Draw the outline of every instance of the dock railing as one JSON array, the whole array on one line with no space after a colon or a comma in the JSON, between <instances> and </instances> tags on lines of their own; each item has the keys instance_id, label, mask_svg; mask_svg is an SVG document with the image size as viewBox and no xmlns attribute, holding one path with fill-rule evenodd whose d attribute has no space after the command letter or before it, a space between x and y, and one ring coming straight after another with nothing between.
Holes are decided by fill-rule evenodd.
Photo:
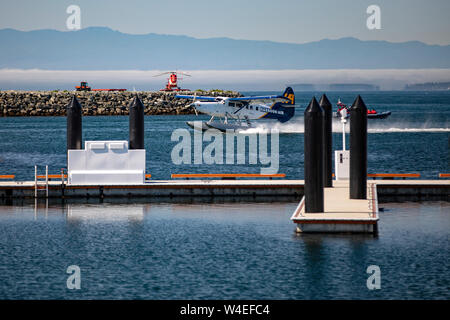
<instances>
[{"instance_id":1,"label":"dock railing","mask_svg":"<svg viewBox=\"0 0 450 320\"><path fill-rule=\"evenodd\" d=\"M404 179L409 178L419 178L421 174L417 173L376 173L370 174L370 173L366 176L369 178L375 179L379 178L384 179L389 179L400 178Z\"/></svg>"},{"instance_id":2,"label":"dock railing","mask_svg":"<svg viewBox=\"0 0 450 320\"><path fill-rule=\"evenodd\" d=\"M9 179L13 180L15 179L15 175L9 174L5 175L0 175L0 179Z\"/></svg>"}]
</instances>

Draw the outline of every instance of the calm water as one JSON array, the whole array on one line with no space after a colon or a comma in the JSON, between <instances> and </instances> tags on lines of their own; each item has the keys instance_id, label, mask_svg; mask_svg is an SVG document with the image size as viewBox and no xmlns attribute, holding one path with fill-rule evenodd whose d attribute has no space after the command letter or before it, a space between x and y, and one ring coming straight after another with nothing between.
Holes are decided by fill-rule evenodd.
<instances>
[{"instance_id":1,"label":"calm water","mask_svg":"<svg viewBox=\"0 0 450 320\"><path fill-rule=\"evenodd\" d=\"M379 237L348 235L295 235L295 226L289 219L296 204L290 203L252 204L76 204L45 207L41 202L35 212L34 205L16 206L0 206L0 299L49 299L115 299L119 298L156 299L450 299L449 247L450 225L450 204L446 202L384 204L385 211L380 213ZM69 265L78 265L81 269L81 290L66 289L66 270ZM378 265L381 270L381 290L371 290L366 287L368 265Z\"/></svg>"},{"instance_id":2,"label":"calm water","mask_svg":"<svg viewBox=\"0 0 450 320\"><path fill-rule=\"evenodd\" d=\"M450 92L368 92L361 95L369 108L375 108L379 111L392 111L392 115L386 120L369 120L368 151L368 160L369 172L377 173L384 172L420 172L423 178L436 178L438 173L450 171L449 139L450 131ZM0 118L0 173L16 174L18 180L32 180L34 176L34 165L49 165L51 173L56 173L66 166L66 117L31 117L29 118ZM196 119L195 116L146 116L145 121L145 143L147 151L147 171L151 173L154 179L169 179L171 173L201 172L246 173L259 173L262 165L247 164L243 165L176 165L172 163L170 153L177 143L170 140L173 130L180 128L188 128L184 121ZM285 173L289 179L303 178L303 112L313 94L319 99L321 93L296 93L296 116L284 125L266 123L261 125L260 132L276 126L280 131L280 173ZM83 117L83 140L110 140L115 139L128 140L128 116ZM329 98L334 104L339 97L344 103L351 104L355 98L356 93L329 93ZM337 121L334 125L334 149L341 149L341 124ZM205 115L198 119L207 120ZM205 141L204 146L210 143Z\"/></svg>"}]
</instances>

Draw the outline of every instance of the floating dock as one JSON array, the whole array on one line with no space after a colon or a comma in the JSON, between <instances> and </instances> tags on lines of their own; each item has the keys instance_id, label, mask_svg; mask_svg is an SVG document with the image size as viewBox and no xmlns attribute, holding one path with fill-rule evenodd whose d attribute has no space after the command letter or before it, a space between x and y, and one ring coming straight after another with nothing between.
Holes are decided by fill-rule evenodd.
<instances>
[{"instance_id":1,"label":"floating dock","mask_svg":"<svg viewBox=\"0 0 450 320\"><path fill-rule=\"evenodd\" d=\"M333 187L328 188L324 188L324 213L305 213L305 198L304 196L291 217L292 221L297 224L297 232L312 233L316 232L325 233L341 232L362 233L377 233L377 223L379 219L378 212L377 186L376 182L368 182L367 187L367 199L350 199L349 189L349 185L348 181L334 181Z\"/></svg>"},{"instance_id":2,"label":"floating dock","mask_svg":"<svg viewBox=\"0 0 450 320\"><path fill-rule=\"evenodd\" d=\"M300 199L304 194L304 180L288 180L284 179L270 180L213 180L209 179L201 180L180 180L151 180L143 184L135 185L69 185L60 181L48 181L48 197L65 199L76 198L137 198L141 197L157 199L159 197L219 197L230 200L234 202L240 198L262 197L271 201L275 201L281 197L287 197L291 200ZM368 180L368 184L375 184L379 202L385 202L409 200L441 200L450 201L450 180ZM35 190L36 186L34 181L0 181L0 200L26 198L35 198ZM46 192L38 192L37 197L46 198ZM337 189L340 185L340 181L332 181Z\"/></svg>"},{"instance_id":3,"label":"floating dock","mask_svg":"<svg viewBox=\"0 0 450 320\"><path fill-rule=\"evenodd\" d=\"M299 198L303 195L303 188L304 184L303 180L159 180L143 183L145 184L133 185L69 185L61 183L61 181L50 181L48 187L48 198L112 198L117 197L132 198L147 197L145 198L172 197L221 197L234 199L241 197L259 197L263 196L275 199L275 197L285 196ZM0 198L34 198L35 194L35 181L29 182L0 182ZM45 197L45 192L37 193L40 198Z\"/></svg>"}]
</instances>

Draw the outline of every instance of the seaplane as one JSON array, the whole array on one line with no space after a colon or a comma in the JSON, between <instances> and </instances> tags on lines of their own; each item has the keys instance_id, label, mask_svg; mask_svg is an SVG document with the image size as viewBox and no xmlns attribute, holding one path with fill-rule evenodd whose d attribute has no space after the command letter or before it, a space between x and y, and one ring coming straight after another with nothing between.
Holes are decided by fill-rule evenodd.
<instances>
[{"instance_id":1,"label":"seaplane","mask_svg":"<svg viewBox=\"0 0 450 320\"><path fill-rule=\"evenodd\" d=\"M176 95L175 97L181 99L187 99L192 101L188 106L192 107L197 115L200 113L210 115L210 120L201 123L201 128L191 121L185 122L192 128L204 131L212 128L225 132L229 130L236 132L256 127L251 120L267 119L276 120L282 123L286 122L294 116L295 110L295 97L294 92L291 87L287 87L282 95L252 96L231 98L233 97L214 97L191 95ZM219 118L219 120L214 119Z\"/></svg>"}]
</instances>

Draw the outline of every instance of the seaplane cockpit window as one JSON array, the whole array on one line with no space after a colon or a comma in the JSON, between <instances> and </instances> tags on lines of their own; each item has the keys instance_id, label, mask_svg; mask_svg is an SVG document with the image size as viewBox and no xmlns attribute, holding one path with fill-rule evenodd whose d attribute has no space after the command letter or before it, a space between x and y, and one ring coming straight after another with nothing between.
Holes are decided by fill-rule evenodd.
<instances>
[{"instance_id":1,"label":"seaplane cockpit window","mask_svg":"<svg viewBox=\"0 0 450 320\"><path fill-rule=\"evenodd\" d=\"M231 102L229 102L229 107L235 107L235 103Z\"/></svg>"}]
</instances>

